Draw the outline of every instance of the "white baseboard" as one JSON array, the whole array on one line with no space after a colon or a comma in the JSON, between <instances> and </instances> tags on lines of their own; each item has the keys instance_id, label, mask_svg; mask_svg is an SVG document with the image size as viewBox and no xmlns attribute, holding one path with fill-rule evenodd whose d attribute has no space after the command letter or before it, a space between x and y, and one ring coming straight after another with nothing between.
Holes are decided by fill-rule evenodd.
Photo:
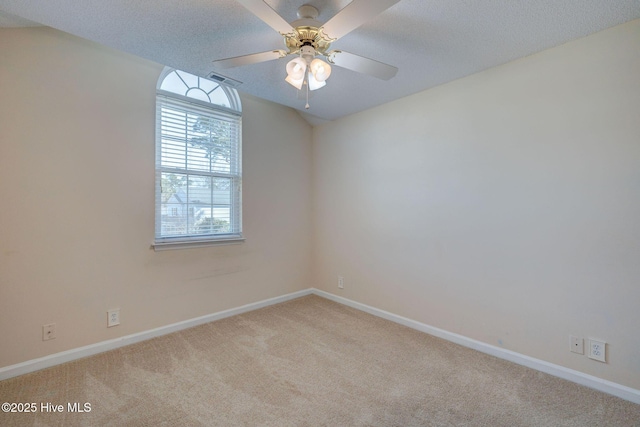
<instances>
[{"instance_id":1,"label":"white baseboard","mask_svg":"<svg viewBox=\"0 0 640 427\"><path fill-rule=\"evenodd\" d=\"M640 405L640 391L632 388L534 358L475 340L431 326L314 288L304 290L234 308L138 333L54 354L1 368L0 369L0 380L6 379L129 345L217 320L240 314L308 295L313 294L408 327L493 356L518 364L610 394Z\"/></svg>"},{"instance_id":2,"label":"white baseboard","mask_svg":"<svg viewBox=\"0 0 640 427\"><path fill-rule=\"evenodd\" d=\"M180 322L138 333L77 348L1 368L0 369L0 380L6 379L21 375L100 353L129 345L146 340L228 317L251 311L293 299L312 294L312 288L296 292L223 311Z\"/></svg>"},{"instance_id":3,"label":"white baseboard","mask_svg":"<svg viewBox=\"0 0 640 427\"><path fill-rule=\"evenodd\" d=\"M323 291L316 289L312 289L312 293L325 298L414 329L478 351L564 379L635 403L640 405L640 390L635 389L574 370L481 342L458 334L453 333L400 316Z\"/></svg>"}]
</instances>

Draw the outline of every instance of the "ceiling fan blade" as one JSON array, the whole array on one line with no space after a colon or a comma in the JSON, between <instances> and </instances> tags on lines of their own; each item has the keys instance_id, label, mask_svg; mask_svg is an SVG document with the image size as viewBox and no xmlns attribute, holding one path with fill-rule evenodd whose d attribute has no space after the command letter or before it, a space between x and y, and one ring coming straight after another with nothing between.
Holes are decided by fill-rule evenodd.
<instances>
[{"instance_id":1,"label":"ceiling fan blade","mask_svg":"<svg viewBox=\"0 0 640 427\"><path fill-rule=\"evenodd\" d=\"M344 68L361 73L373 76L384 80L388 80L395 76L398 70L396 67L357 55L342 51L336 50L327 53L327 57L329 62Z\"/></svg>"},{"instance_id":2,"label":"ceiling fan blade","mask_svg":"<svg viewBox=\"0 0 640 427\"><path fill-rule=\"evenodd\" d=\"M293 30L290 24L279 15L266 3L262 0L237 0L237 2L241 4L255 15L281 34L283 35L291 33Z\"/></svg>"},{"instance_id":3,"label":"ceiling fan blade","mask_svg":"<svg viewBox=\"0 0 640 427\"><path fill-rule=\"evenodd\" d=\"M247 65L278 59L288 55L284 50L274 50L265 52L235 57L213 61L214 66L218 68L224 69Z\"/></svg>"},{"instance_id":4,"label":"ceiling fan blade","mask_svg":"<svg viewBox=\"0 0 640 427\"><path fill-rule=\"evenodd\" d=\"M400 1L401 0L354 0L323 25L324 30L324 34L331 38L336 39L340 38L373 18Z\"/></svg>"}]
</instances>

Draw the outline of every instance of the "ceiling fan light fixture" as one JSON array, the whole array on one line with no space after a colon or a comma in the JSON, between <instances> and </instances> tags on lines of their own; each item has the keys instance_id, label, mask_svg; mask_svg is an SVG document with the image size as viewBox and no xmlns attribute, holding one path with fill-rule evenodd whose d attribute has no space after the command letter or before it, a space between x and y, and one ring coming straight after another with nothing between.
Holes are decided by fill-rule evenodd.
<instances>
[{"instance_id":1,"label":"ceiling fan light fixture","mask_svg":"<svg viewBox=\"0 0 640 427\"><path fill-rule=\"evenodd\" d=\"M302 58L298 57L299 58L295 58L287 63L286 69L288 76L296 80L300 79L304 79L305 71L306 73L307 63Z\"/></svg>"},{"instance_id":2,"label":"ceiling fan light fixture","mask_svg":"<svg viewBox=\"0 0 640 427\"><path fill-rule=\"evenodd\" d=\"M304 81L307 69L307 63L302 58L298 57L288 62L286 67L287 75L285 81L300 90Z\"/></svg>"},{"instance_id":3,"label":"ceiling fan light fixture","mask_svg":"<svg viewBox=\"0 0 640 427\"><path fill-rule=\"evenodd\" d=\"M296 89L301 90L304 80L304 75L302 78L298 79L292 78L292 76L287 76L285 79L285 81L295 87Z\"/></svg>"},{"instance_id":4,"label":"ceiling fan light fixture","mask_svg":"<svg viewBox=\"0 0 640 427\"><path fill-rule=\"evenodd\" d=\"M323 81L317 80L312 73L309 73L308 79L309 89L311 91L319 89L325 86L327 82Z\"/></svg>"},{"instance_id":5,"label":"ceiling fan light fixture","mask_svg":"<svg viewBox=\"0 0 640 427\"><path fill-rule=\"evenodd\" d=\"M323 82L328 79L331 73L331 66L327 63L317 58L311 62L310 66L310 70L314 78L319 82Z\"/></svg>"}]
</instances>

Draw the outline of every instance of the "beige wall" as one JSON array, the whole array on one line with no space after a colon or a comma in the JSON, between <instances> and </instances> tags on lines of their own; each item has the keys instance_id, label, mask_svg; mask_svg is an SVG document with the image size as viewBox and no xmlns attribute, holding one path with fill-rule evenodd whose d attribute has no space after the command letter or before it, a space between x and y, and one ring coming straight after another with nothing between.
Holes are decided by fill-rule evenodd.
<instances>
[{"instance_id":1,"label":"beige wall","mask_svg":"<svg viewBox=\"0 0 640 427\"><path fill-rule=\"evenodd\" d=\"M640 19L629 23L567 44L314 129L313 157L314 177L314 277L318 288L477 340L640 389ZM569 352L569 334L608 341L607 365ZM345 290L337 289L337 275L345 277Z\"/></svg>"},{"instance_id":2,"label":"beige wall","mask_svg":"<svg viewBox=\"0 0 640 427\"><path fill-rule=\"evenodd\" d=\"M155 86L162 66L46 28L0 29L0 337L0 367L189 319L310 287L310 126L292 110L250 97L243 97L244 215L245 244L159 252L150 249L154 233L154 158ZM106 309L121 309L121 326L106 329ZM57 340L42 342L42 324L57 323Z\"/></svg>"}]
</instances>

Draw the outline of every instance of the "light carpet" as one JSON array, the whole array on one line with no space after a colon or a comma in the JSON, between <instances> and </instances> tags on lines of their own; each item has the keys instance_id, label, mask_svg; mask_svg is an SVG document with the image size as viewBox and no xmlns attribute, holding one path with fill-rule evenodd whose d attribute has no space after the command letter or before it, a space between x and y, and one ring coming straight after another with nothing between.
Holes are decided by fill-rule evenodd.
<instances>
[{"instance_id":1,"label":"light carpet","mask_svg":"<svg viewBox=\"0 0 640 427\"><path fill-rule=\"evenodd\" d=\"M594 390L454 344L313 295L196 327L51 368L0 382L0 401L5 402L37 403L36 413L0 413L0 425L5 426L580 426L640 426L640 406ZM68 403L90 404L90 412L69 412ZM63 405L65 411L52 413L41 410L48 403Z\"/></svg>"}]
</instances>

